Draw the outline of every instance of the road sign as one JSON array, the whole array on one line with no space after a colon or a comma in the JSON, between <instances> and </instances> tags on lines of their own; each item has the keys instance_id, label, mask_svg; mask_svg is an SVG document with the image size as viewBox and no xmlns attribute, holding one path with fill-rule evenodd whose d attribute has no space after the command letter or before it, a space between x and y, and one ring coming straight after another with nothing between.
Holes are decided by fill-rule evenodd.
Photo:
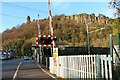
<instances>
[{"instance_id":1,"label":"road sign","mask_svg":"<svg viewBox=\"0 0 120 80\"><path fill-rule=\"evenodd\" d=\"M57 66L57 61L58 60L54 59L54 66Z\"/></svg>"},{"instance_id":2,"label":"road sign","mask_svg":"<svg viewBox=\"0 0 120 80\"><path fill-rule=\"evenodd\" d=\"M58 48L53 48L53 57L56 58L58 57Z\"/></svg>"},{"instance_id":3,"label":"road sign","mask_svg":"<svg viewBox=\"0 0 120 80\"><path fill-rule=\"evenodd\" d=\"M36 49L36 46L33 44L32 43L31 49L34 50Z\"/></svg>"}]
</instances>

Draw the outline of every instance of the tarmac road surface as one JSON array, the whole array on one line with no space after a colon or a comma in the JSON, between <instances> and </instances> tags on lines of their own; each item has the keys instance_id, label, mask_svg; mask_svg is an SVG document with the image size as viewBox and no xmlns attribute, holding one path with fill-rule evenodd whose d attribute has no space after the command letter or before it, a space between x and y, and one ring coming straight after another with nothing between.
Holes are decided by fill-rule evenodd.
<instances>
[{"instance_id":1,"label":"tarmac road surface","mask_svg":"<svg viewBox=\"0 0 120 80\"><path fill-rule=\"evenodd\" d=\"M56 80L54 78L45 73L35 61L31 60L16 59L12 59L10 60L2 60L2 80Z\"/></svg>"}]
</instances>

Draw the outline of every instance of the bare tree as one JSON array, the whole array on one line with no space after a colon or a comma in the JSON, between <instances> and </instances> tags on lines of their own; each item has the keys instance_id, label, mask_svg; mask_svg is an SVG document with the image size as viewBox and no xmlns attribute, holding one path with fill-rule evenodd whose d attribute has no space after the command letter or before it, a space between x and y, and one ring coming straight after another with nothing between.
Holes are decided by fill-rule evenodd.
<instances>
[{"instance_id":1,"label":"bare tree","mask_svg":"<svg viewBox=\"0 0 120 80\"><path fill-rule=\"evenodd\" d=\"M115 9L116 10L115 15L116 16L119 18L120 16L120 0L111 0L109 3L109 7Z\"/></svg>"}]
</instances>

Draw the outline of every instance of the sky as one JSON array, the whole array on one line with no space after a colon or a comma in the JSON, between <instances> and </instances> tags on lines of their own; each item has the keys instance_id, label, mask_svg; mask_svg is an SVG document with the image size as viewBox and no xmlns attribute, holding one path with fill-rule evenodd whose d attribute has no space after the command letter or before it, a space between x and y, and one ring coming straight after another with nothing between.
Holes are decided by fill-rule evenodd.
<instances>
[{"instance_id":1,"label":"sky","mask_svg":"<svg viewBox=\"0 0 120 80\"><path fill-rule=\"evenodd\" d=\"M26 17L29 15L31 18L31 22L33 19L37 19L37 15L39 14L40 15L40 19L48 18L49 14L48 13L48 8L47 1L42 1L36 2L38 1L33 2L27 1L21 2L17 2L13 0L12 2L5 0L1 2L0 3L0 33L7 29L12 29L10 28L18 26L26 22ZM113 18L113 13L114 11L108 7L108 2L103 2L105 1L99 2L94 1L90 2L90 0L85 2L81 1L74 1L76 2L71 1L67 0L69 1L62 1L64 0L60 1L58 0L58 2L52 1L51 4L51 8L53 16L56 15L62 14L69 15L85 13L91 14L93 13L97 15L99 14L103 14L109 17Z\"/></svg>"}]
</instances>

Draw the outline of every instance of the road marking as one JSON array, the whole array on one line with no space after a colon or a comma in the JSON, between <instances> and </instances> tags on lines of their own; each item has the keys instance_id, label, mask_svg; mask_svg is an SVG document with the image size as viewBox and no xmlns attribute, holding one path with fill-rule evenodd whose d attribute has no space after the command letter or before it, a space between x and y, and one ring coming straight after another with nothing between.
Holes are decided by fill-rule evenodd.
<instances>
[{"instance_id":1,"label":"road marking","mask_svg":"<svg viewBox=\"0 0 120 80\"><path fill-rule=\"evenodd\" d=\"M14 75L12 80L16 80L15 79L19 70L19 68L22 62L20 62Z\"/></svg>"},{"instance_id":2,"label":"road marking","mask_svg":"<svg viewBox=\"0 0 120 80\"><path fill-rule=\"evenodd\" d=\"M57 80L55 77L47 72L38 64L39 68L44 72L56 80Z\"/></svg>"}]
</instances>

